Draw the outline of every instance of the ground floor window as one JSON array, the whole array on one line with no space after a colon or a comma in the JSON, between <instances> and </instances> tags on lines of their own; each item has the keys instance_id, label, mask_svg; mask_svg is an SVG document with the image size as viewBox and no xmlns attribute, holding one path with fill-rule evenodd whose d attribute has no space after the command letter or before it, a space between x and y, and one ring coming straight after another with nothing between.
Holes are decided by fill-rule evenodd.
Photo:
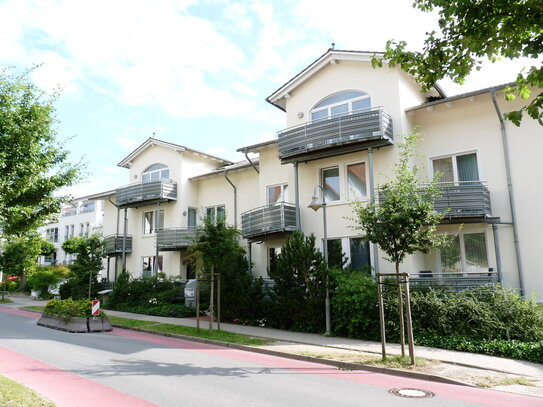
<instances>
[{"instance_id":1,"label":"ground floor window","mask_svg":"<svg viewBox=\"0 0 543 407\"><path fill-rule=\"evenodd\" d=\"M224 222L226 219L225 205L219 205L218 206L208 207L206 209L206 217L211 223L215 224L218 222Z\"/></svg>"},{"instance_id":2,"label":"ground floor window","mask_svg":"<svg viewBox=\"0 0 543 407\"><path fill-rule=\"evenodd\" d=\"M338 268L350 264L353 270L371 273L371 267L370 246L368 241L360 237L355 238L347 238L327 239L328 259L329 266Z\"/></svg>"},{"instance_id":3,"label":"ground floor window","mask_svg":"<svg viewBox=\"0 0 543 407\"><path fill-rule=\"evenodd\" d=\"M143 277L150 277L154 275L156 257L154 256L146 256L142 257L142 273ZM163 256L159 255L161 256L158 256L158 272L162 272L163 270Z\"/></svg>"},{"instance_id":4,"label":"ground floor window","mask_svg":"<svg viewBox=\"0 0 543 407\"><path fill-rule=\"evenodd\" d=\"M466 272L475 273L488 272L489 268L487 250L486 235L483 231L476 233L460 233L454 236L453 240L449 246L440 250L440 263L442 272Z\"/></svg>"}]
</instances>

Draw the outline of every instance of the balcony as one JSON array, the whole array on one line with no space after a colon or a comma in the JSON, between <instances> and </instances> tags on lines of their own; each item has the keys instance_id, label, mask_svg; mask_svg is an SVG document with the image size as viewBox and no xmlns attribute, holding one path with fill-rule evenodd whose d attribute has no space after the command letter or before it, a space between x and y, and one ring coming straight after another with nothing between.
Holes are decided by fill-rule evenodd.
<instances>
[{"instance_id":1,"label":"balcony","mask_svg":"<svg viewBox=\"0 0 543 407\"><path fill-rule=\"evenodd\" d=\"M480 181L468 181L470 182L444 183L438 183L438 187L441 192L441 196L435 200L435 208L437 212L444 214L445 219L491 217L491 211L490 194L488 189L484 183Z\"/></svg>"},{"instance_id":2,"label":"balcony","mask_svg":"<svg viewBox=\"0 0 543 407\"><path fill-rule=\"evenodd\" d=\"M260 207L241 214L242 234L244 238L252 238L266 235L274 233L287 232L297 230L296 223L296 209L293 204L285 203L275 203Z\"/></svg>"},{"instance_id":3,"label":"balcony","mask_svg":"<svg viewBox=\"0 0 543 407\"><path fill-rule=\"evenodd\" d=\"M118 235L115 234L104 237L104 241L105 249L107 255L112 255L121 254L123 251L123 235ZM126 237L126 248L125 253L132 253L132 236L128 235Z\"/></svg>"},{"instance_id":4,"label":"balcony","mask_svg":"<svg viewBox=\"0 0 543 407\"><path fill-rule=\"evenodd\" d=\"M417 274L410 274L410 282L412 286L421 287L439 287L451 291L457 291L488 285L496 285L499 281L498 273L489 268L488 272L443 272L433 273L430 271L422 271Z\"/></svg>"},{"instance_id":5,"label":"balcony","mask_svg":"<svg viewBox=\"0 0 543 407\"><path fill-rule=\"evenodd\" d=\"M393 144L392 119L380 106L374 108L333 116L329 119L310 122L278 132L278 144L279 158L284 163L312 160L366 149L370 147L379 147Z\"/></svg>"},{"instance_id":6,"label":"balcony","mask_svg":"<svg viewBox=\"0 0 543 407\"><path fill-rule=\"evenodd\" d=\"M166 228L157 230L157 246L160 251L172 251L185 249L194 244L197 236L197 228L192 227L188 228Z\"/></svg>"},{"instance_id":7,"label":"balcony","mask_svg":"<svg viewBox=\"0 0 543 407\"><path fill-rule=\"evenodd\" d=\"M132 184L118 188L115 193L116 201L117 206L121 208L136 207L153 204L154 203L168 201L173 201L177 200L177 182L170 180L160 180L151 182Z\"/></svg>"}]
</instances>

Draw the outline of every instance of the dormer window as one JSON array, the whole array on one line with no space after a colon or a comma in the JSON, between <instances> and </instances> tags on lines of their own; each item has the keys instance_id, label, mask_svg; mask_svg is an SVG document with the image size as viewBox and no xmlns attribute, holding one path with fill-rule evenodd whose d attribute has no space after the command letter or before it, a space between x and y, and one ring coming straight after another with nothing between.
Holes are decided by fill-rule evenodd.
<instances>
[{"instance_id":1,"label":"dormer window","mask_svg":"<svg viewBox=\"0 0 543 407\"><path fill-rule=\"evenodd\" d=\"M162 164L155 164L150 166L144 170L141 176L141 182L146 183L169 179L169 169L166 165Z\"/></svg>"},{"instance_id":2,"label":"dormer window","mask_svg":"<svg viewBox=\"0 0 543 407\"><path fill-rule=\"evenodd\" d=\"M325 120L340 115L365 111L371 108L371 98L369 94L359 91L346 91L329 96L319 103L311 110L311 120L314 121Z\"/></svg>"}]
</instances>

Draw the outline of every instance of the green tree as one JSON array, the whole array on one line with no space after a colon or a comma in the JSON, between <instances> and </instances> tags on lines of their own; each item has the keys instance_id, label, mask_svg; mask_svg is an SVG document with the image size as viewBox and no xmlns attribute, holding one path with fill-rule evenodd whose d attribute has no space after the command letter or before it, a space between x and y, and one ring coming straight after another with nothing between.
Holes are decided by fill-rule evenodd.
<instances>
[{"instance_id":1,"label":"green tree","mask_svg":"<svg viewBox=\"0 0 543 407\"><path fill-rule=\"evenodd\" d=\"M494 62L503 58L512 60L520 57L539 58L543 53L543 5L540 0L414 0L413 6L425 12L437 9L439 14L439 32L433 31L427 34L422 52L406 51L406 41L388 40L383 59L374 58L373 62L374 66L381 66L384 60L390 66L400 65L401 69L411 74L427 90L439 80L448 77L460 85L473 69L479 70L485 57ZM506 100L512 100L518 96L526 100L531 96L532 88L543 88L543 68L540 64L531 66L527 71L518 73L515 86L506 88ZM524 112L543 125L543 92L539 92L534 99L519 110L507 113L506 117L518 126Z\"/></svg>"},{"instance_id":2,"label":"green tree","mask_svg":"<svg viewBox=\"0 0 543 407\"><path fill-rule=\"evenodd\" d=\"M420 133L413 133L404 137L403 141L399 143L400 153L400 158L395 167L394 176L381 186L380 200L367 203L354 202L355 220L357 224L355 228L365 232L365 239L377 244L386 255L385 259L394 263L396 273L400 273L400 265L407 255L419 252L427 253L432 250L446 245L450 239L446 234L437 233L437 228L443 216L434 212L434 201L440 194L436 184L439 174L427 185L422 183L419 176L417 167L412 165L416 147L421 137ZM404 339L403 320L403 305L401 284L398 284L398 290L400 325L400 338L403 352Z\"/></svg>"},{"instance_id":3,"label":"green tree","mask_svg":"<svg viewBox=\"0 0 543 407\"><path fill-rule=\"evenodd\" d=\"M295 231L287 239L275 261L274 267L269 270L270 277L274 279L274 287L271 293L271 303L269 308L268 319L271 325L284 329L290 329L302 331L323 332L325 325L325 315L324 311L325 299L325 288L327 268L323 255L315 246L315 235L306 236L302 233Z\"/></svg>"},{"instance_id":4,"label":"green tree","mask_svg":"<svg viewBox=\"0 0 543 407\"><path fill-rule=\"evenodd\" d=\"M192 263L199 271L200 276L209 278L212 268L215 274L220 275L220 300L222 317L230 320L237 319L254 319L259 316L259 304L261 303L262 283L254 278L248 269L248 263L244 249L239 242L240 233L236 228L229 226L223 221L214 222L205 218L203 230L199 231L196 243L189 248L189 254L187 263Z\"/></svg>"},{"instance_id":5,"label":"green tree","mask_svg":"<svg viewBox=\"0 0 543 407\"><path fill-rule=\"evenodd\" d=\"M60 288L60 294L62 298L82 299L94 297L99 289L97 277L102 268L102 260L105 256L104 244L100 235L95 234L88 237L75 237L68 239L63 243L62 248L66 253L77 255L73 264L69 266L74 275L65 283Z\"/></svg>"},{"instance_id":6,"label":"green tree","mask_svg":"<svg viewBox=\"0 0 543 407\"><path fill-rule=\"evenodd\" d=\"M11 237L5 242L0 255L0 268L4 273L21 277L20 289L26 289L26 279L27 275L32 273L32 271L38 267L37 259L41 256L48 256L53 254L56 249L54 245L46 241L35 233L22 236Z\"/></svg>"},{"instance_id":7,"label":"green tree","mask_svg":"<svg viewBox=\"0 0 543 407\"><path fill-rule=\"evenodd\" d=\"M58 213L66 197L54 196L60 188L71 185L78 179L79 165L74 165L67 162L67 152L57 139L54 102L57 98L57 94L48 95L31 83L28 72L21 75L14 75L8 69L0 70L0 228L5 236L22 236L35 230L53 215Z\"/></svg>"}]
</instances>

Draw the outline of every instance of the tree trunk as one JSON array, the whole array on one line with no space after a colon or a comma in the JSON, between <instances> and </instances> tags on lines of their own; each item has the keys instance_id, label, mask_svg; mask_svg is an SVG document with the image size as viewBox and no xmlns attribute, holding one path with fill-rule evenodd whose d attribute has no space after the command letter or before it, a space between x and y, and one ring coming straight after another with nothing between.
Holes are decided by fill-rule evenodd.
<instances>
[{"instance_id":1,"label":"tree trunk","mask_svg":"<svg viewBox=\"0 0 543 407\"><path fill-rule=\"evenodd\" d=\"M397 285L398 305L398 309L400 329L400 336L401 354L403 358L405 355L405 341L404 318L404 312L403 301L402 286L400 282L399 269L399 263L396 263Z\"/></svg>"}]
</instances>

